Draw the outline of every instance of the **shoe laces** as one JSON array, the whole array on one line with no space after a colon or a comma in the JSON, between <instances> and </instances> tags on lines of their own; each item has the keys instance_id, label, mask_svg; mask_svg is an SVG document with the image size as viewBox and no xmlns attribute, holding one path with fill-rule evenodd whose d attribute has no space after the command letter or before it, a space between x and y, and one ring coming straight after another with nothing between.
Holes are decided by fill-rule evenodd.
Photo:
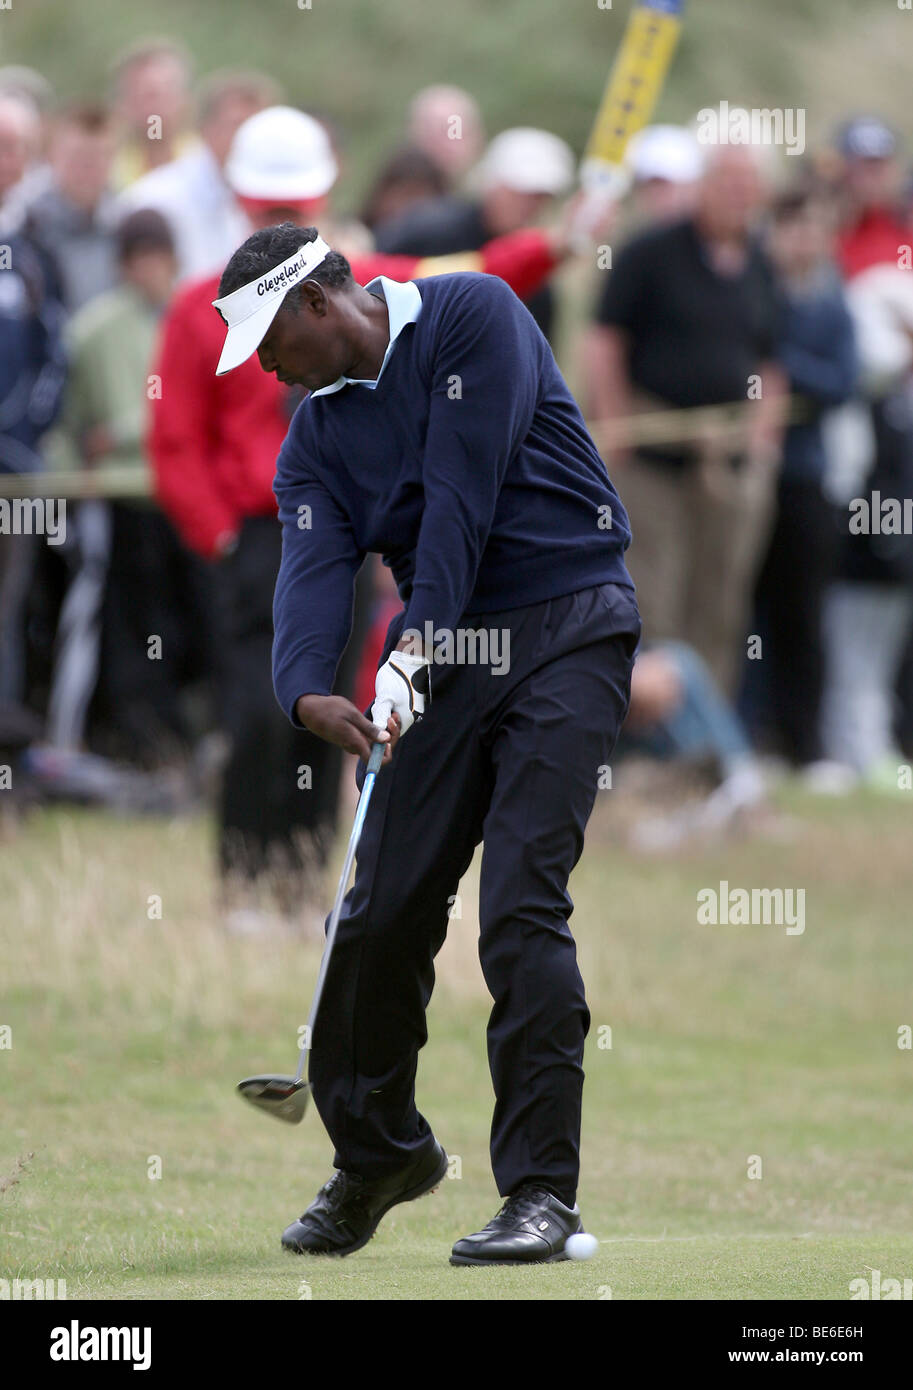
<instances>
[{"instance_id":1,"label":"shoe laces","mask_svg":"<svg viewBox=\"0 0 913 1390\"><path fill-rule=\"evenodd\" d=\"M495 1217L493 1221L505 1224L521 1223L551 1195L543 1188L530 1185L520 1188L508 1197Z\"/></svg>"},{"instance_id":2,"label":"shoe laces","mask_svg":"<svg viewBox=\"0 0 913 1390\"><path fill-rule=\"evenodd\" d=\"M359 1175L341 1170L337 1170L321 1189L318 1195L324 1197L329 1207L338 1209L347 1204L358 1201L361 1195L360 1190L365 1180ZM314 1219L318 1214L311 1208L301 1216L301 1221Z\"/></svg>"},{"instance_id":3,"label":"shoe laces","mask_svg":"<svg viewBox=\"0 0 913 1390\"><path fill-rule=\"evenodd\" d=\"M331 1245L338 1242L339 1227L352 1228L344 1213L347 1207L353 1217L352 1207L359 1202L364 1179L358 1175L337 1170L319 1191L317 1200L300 1217L302 1223L314 1227L329 1238Z\"/></svg>"},{"instance_id":4,"label":"shoe laces","mask_svg":"<svg viewBox=\"0 0 913 1390\"><path fill-rule=\"evenodd\" d=\"M341 1170L337 1170L324 1186L324 1193L335 1202L346 1202L359 1199L365 1180L362 1176Z\"/></svg>"}]
</instances>

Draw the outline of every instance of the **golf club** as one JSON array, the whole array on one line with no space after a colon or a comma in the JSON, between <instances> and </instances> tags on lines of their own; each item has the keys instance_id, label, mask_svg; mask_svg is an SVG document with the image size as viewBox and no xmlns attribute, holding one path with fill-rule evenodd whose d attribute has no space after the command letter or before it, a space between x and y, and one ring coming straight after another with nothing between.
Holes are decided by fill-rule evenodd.
<instances>
[{"instance_id":1,"label":"golf club","mask_svg":"<svg viewBox=\"0 0 913 1390\"><path fill-rule=\"evenodd\" d=\"M315 1024L346 890L377 774L380 769L386 744L377 741L372 747L332 911L309 1015L304 1046L300 1048L297 1071L294 1076L267 1074L247 1078L238 1083L237 1090L244 1099L280 1120L290 1124L300 1124L306 1111L311 1087L305 1075L305 1063L311 1049Z\"/></svg>"}]
</instances>

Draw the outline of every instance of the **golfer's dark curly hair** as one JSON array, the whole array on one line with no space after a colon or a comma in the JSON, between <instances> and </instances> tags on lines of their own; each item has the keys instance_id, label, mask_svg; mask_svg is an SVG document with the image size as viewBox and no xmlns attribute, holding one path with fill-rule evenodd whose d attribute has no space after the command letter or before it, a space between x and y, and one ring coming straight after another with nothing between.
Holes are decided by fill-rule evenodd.
<instances>
[{"instance_id":1,"label":"golfer's dark curly hair","mask_svg":"<svg viewBox=\"0 0 913 1390\"><path fill-rule=\"evenodd\" d=\"M234 252L221 277L218 297L222 298L263 275L294 255L301 247L314 241L318 235L316 227L299 227L290 222L279 225L256 231ZM329 288L342 288L354 282L349 262L341 253L331 250L323 262L307 277ZM280 312L298 311L301 284L291 287L283 301Z\"/></svg>"}]
</instances>

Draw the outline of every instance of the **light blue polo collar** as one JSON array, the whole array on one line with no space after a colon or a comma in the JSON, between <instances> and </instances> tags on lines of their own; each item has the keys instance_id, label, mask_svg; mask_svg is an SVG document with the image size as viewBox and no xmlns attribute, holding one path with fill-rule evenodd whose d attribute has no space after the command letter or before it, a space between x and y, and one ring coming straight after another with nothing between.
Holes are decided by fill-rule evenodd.
<instances>
[{"instance_id":1,"label":"light blue polo collar","mask_svg":"<svg viewBox=\"0 0 913 1390\"><path fill-rule=\"evenodd\" d=\"M361 385L369 389L375 389L382 376L400 334L405 326L418 320L422 311L422 300L418 286L411 282L400 283L380 275L364 287L375 294L379 288L387 306L389 319L390 337L377 379L358 379L342 376L333 383L310 393L313 398L337 392L348 385Z\"/></svg>"}]
</instances>

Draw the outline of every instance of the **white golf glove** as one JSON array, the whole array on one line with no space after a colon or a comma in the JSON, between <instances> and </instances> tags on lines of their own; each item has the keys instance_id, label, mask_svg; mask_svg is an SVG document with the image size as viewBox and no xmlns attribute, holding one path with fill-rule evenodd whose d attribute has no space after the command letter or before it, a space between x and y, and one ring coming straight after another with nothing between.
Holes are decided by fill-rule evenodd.
<instances>
[{"instance_id":1,"label":"white golf glove","mask_svg":"<svg viewBox=\"0 0 913 1390\"><path fill-rule=\"evenodd\" d=\"M398 714L401 721L401 734L405 734L413 723L421 720L427 704L431 703L430 664L428 658L394 650L377 672L374 701L371 712L372 723L386 731L387 720L392 712Z\"/></svg>"}]
</instances>

